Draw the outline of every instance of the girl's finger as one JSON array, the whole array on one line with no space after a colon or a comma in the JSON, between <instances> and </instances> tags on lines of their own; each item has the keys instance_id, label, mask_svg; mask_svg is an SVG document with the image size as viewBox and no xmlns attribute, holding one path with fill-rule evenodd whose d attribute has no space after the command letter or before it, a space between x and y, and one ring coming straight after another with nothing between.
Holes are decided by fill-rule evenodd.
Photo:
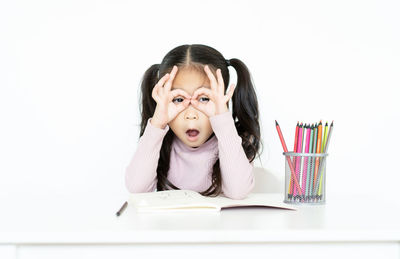
<instances>
[{"instance_id":1,"label":"girl's finger","mask_svg":"<svg viewBox=\"0 0 400 259\"><path fill-rule=\"evenodd\" d=\"M186 109L190 102L190 101L189 99L185 99L185 101L181 103L178 105L177 104L178 113L179 113L185 109Z\"/></svg>"},{"instance_id":2,"label":"girl's finger","mask_svg":"<svg viewBox=\"0 0 400 259\"><path fill-rule=\"evenodd\" d=\"M208 66L209 65L205 65L204 69L210 81L212 91L213 90L217 90L217 87L218 83L212 72Z\"/></svg>"},{"instance_id":3,"label":"girl's finger","mask_svg":"<svg viewBox=\"0 0 400 259\"><path fill-rule=\"evenodd\" d=\"M198 95L199 95L203 94L208 96L211 100L212 92L210 89L203 87L198 89L194 92L194 93L192 97L192 99L196 100Z\"/></svg>"},{"instance_id":4,"label":"girl's finger","mask_svg":"<svg viewBox=\"0 0 400 259\"><path fill-rule=\"evenodd\" d=\"M194 108L195 108L203 112L203 110L201 106L200 105L199 101L198 101L194 99L192 99L191 102Z\"/></svg>"},{"instance_id":5,"label":"girl's finger","mask_svg":"<svg viewBox=\"0 0 400 259\"><path fill-rule=\"evenodd\" d=\"M187 92L181 89L175 89L171 91L172 97L175 97L180 95L186 97L184 98L190 99L191 97Z\"/></svg>"},{"instance_id":6,"label":"girl's finger","mask_svg":"<svg viewBox=\"0 0 400 259\"><path fill-rule=\"evenodd\" d=\"M207 112L205 108L205 104L202 103L196 100L193 100L192 98L191 102L194 108L201 112L205 114L207 114Z\"/></svg>"},{"instance_id":7,"label":"girl's finger","mask_svg":"<svg viewBox=\"0 0 400 259\"><path fill-rule=\"evenodd\" d=\"M178 96L180 96L184 97L185 100L189 100L190 102L191 96L184 91L185 90L179 89L175 89L170 92L168 100L169 102L174 101L172 100Z\"/></svg>"},{"instance_id":8,"label":"girl's finger","mask_svg":"<svg viewBox=\"0 0 400 259\"><path fill-rule=\"evenodd\" d=\"M229 101L232 97L236 86L235 84L231 84L230 88L227 94L227 98L228 96L227 101Z\"/></svg>"},{"instance_id":9,"label":"girl's finger","mask_svg":"<svg viewBox=\"0 0 400 259\"><path fill-rule=\"evenodd\" d=\"M224 81L222 75L221 69L217 69L217 75L218 85L218 89L219 93L223 93L224 91Z\"/></svg>"},{"instance_id":10,"label":"girl's finger","mask_svg":"<svg viewBox=\"0 0 400 259\"><path fill-rule=\"evenodd\" d=\"M164 87L166 91L170 91L172 86L172 83L177 73L178 69L179 68L175 65L174 64L173 68L170 73L170 76L167 82L166 82Z\"/></svg>"},{"instance_id":11,"label":"girl's finger","mask_svg":"<svg viewBox=\"0 0 400 259\"><path fill-rule=\"evenodd\" d=\"M164 85L165 81L168 80L168 79L170 75L168 72L167 74L166 74L157 82L156 86L159 85L161 86Z\"/></svg>"},{"instance_id":12,"label":"girl's finger","mask_svg":"<svg viewBox=\"0 0 400 259\"><path fill-rule=\"evenodd\" d=\"M159 100L158 95L159 97L158 92L159 85L157 83L156 85L153 89L152 92L152 96L155 101L158 102Z\"/></svg>"},{"instance_id":13,"label":"girl's finger","mask_svg":"<svg viewBox=\"0 0 400 259\"><path fill-rule=\"evenodd\" d=\"M167 79L169 78L169 73L168 73L164 75L157 83L154 87L152 93L152 94L154 93L158 95L159 95L159 91L162 86Z\"/></svg>"},{"instance_id":14,"label":"girl's finger","mask_svg":"<svg viewBox=\"0 0 400 259\"><path fill-rule=\"evenodd\" d=\"M162 85L158 85L157 88L156 93L159 97L163 97L164 96L163 91L163 86Z\"/></svg>"},{"instance_id":15,"label":"girl's finger","mask_svg":"<svg viewBox=\"0 0 400 259\"><path fill-rule=\"evenodd\" d=\"M191 101L192 105L196 108L199 108L197 107L198 105L198 101L194 99L191 99Z\"/></svg>"}]
</instances>

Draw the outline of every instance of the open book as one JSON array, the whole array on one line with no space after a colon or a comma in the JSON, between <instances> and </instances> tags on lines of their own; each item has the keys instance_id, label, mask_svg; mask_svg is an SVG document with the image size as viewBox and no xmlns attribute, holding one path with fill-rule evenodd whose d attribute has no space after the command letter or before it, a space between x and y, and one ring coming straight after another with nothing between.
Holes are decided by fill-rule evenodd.
<instances>
[{"instance_id":1,"label":"open book","mask_svg":"<svg viewBox=\"0 0 400 259\"><path fill-rule=\"evenodd\" d=\"M264 193L251 193L244 199L240 200L236 200L221 196L213 197L202 196L200 193L190 190L166 190L168 191L163 191L143 193L138 193L130 194L128 202L131 205L139 212L175 211L219 211L222 209L240 207L262 207L295 210L295 208L289 205L283 203L282 199L278 196Z\"/></svg>"}]
</instances>

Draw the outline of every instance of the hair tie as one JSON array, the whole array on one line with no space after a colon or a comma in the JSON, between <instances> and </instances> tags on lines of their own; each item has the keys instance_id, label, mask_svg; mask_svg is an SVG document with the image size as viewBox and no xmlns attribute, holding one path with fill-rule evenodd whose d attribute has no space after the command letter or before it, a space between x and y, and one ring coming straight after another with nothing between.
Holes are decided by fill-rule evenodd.
<instances>
[{"instance_id":1,"label":"hair tie","mask_svg":"<svg viewBox=\"0 0 400 259\"><path fill-rule=\"evenodd\" d=\"M232 65L230 64L230 60L227 59L226 62L227 66L228 66Z\"/></svg>"},{"instance_id":2,"label":"hair tie","mask_svg":"<svg viewBox=\"0 0 400 259\"><path fill-rule=\"evenodd\" d=\"M160 68L161 64L157 64L157 78L159 81L160 77Z\"/></svg>"}]
</instances>

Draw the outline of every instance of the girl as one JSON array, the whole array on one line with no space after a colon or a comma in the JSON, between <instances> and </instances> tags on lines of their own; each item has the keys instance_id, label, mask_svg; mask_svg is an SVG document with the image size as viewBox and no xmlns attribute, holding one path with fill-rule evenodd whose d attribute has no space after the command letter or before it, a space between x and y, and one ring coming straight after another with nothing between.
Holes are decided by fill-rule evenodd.
<instances>
[{"instance_id":1,"label":"girl","mask_svg":"<svg viewBox=\"0 0 400 259\"><path fill-rule=\"evenodd\" d=\"M126 169L125 176L126 186L131 193L158 191L172 189L188 189L196 191L203 195L214 196L221 194L233 199L244 199L254 186L253 161L258 153L260 142L260 133L258 103L250 74L245 64L238 59L227 60L216 50L206 45L195 44L179 46L170 51L159 64L152 65L144 74L141 85L141 126L140 137L136 152ZM237 87L233 84L227 89L229 78L228 66L232 66L237 71ZM228 101L232 98L232 114L228 108Z\"/></svg>"}]
</instances>

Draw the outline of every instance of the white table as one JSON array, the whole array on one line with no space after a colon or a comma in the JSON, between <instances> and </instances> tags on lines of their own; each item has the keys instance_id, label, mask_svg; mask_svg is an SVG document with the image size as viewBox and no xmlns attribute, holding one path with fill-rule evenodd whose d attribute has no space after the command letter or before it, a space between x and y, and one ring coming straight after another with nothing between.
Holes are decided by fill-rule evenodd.
<instances>
[{"instance_id":1,"label":"white table","mask_svg":"<svg viewBox=\"0 0 400 259\"><path fill-rule=\"evenodd\" d=\"M337 256L364 258L400 258L400 205L396 202L360 197L328 197L326 205L312 206L299 206L297 211L256 208L243 208L224 210L219 213L180 213L138 214L129 206L120 217L116 217L115 213L127 197L90 198L86 197L79 199L68 197L45 198L32 196L24 200L24 204L9 204L2 200L2 214L0 218L0 259L19 258L23 259L42 258L119 258L201 258L222 256L232 258L337 258ZM283 196L278 194L264 194Z\"/></svg>"}]
</instances>

